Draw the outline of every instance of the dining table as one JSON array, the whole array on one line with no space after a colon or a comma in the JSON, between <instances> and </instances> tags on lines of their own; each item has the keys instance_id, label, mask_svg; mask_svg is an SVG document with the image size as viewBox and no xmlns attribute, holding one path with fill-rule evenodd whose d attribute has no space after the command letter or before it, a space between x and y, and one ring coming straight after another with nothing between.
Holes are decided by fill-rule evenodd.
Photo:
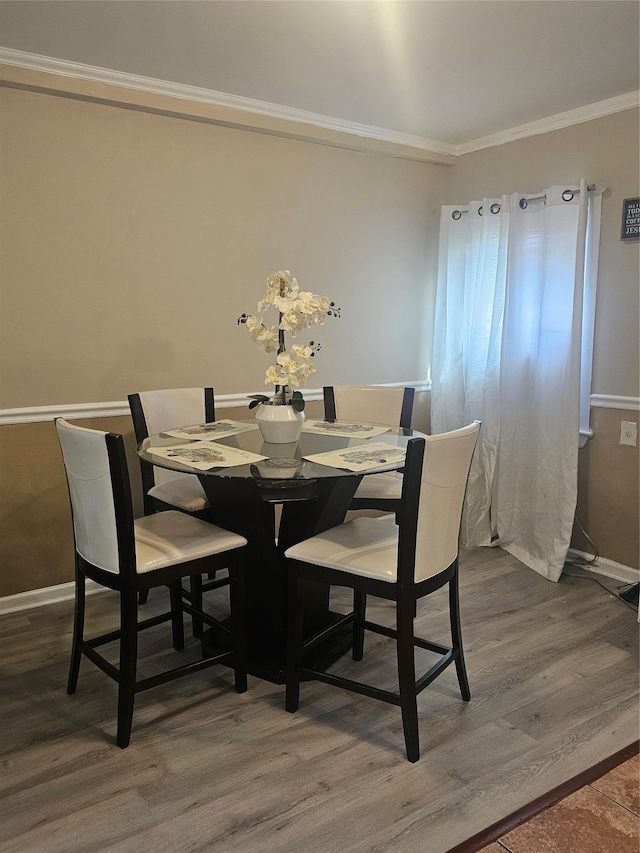
<instances>
[{"instance_id":1,"label":"dining table","mask_svg":"<svg viewBox=\"0 0 640 853\"><path fill-rule=\"evenodd\" d=\"M248 672L275 683L285 683L287 580L286 550L294 544L344 522L351 501L364 475L402 469L408 440L424 435L414 430L378 425L306 419L298 441L289 445L265 443L255 421L222 419L210 424L195 424L149 436L136 447L141 459L155 466L198 477L208 500L207 520L247 538L245 553ZM314 582L304 591L304 635L334 624L341 616L330 609L330 587ZM314 649L317 663L327 667L349 648L351 640L347 631L337 642L321 643ZM212 629L203 632L203 653L215 653L228 641Z\"/></svg>"}]
</instances>

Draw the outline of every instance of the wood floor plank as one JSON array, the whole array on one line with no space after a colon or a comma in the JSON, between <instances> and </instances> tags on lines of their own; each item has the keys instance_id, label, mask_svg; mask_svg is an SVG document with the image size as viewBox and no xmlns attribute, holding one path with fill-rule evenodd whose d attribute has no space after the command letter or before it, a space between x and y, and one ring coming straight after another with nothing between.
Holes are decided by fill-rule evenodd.
<instances>
[{"instance_id":1,"label":"wood floor plank","mask_svg":"<svg viewBox=\"0 0 640 853\"><path fill-rule=\"evenodd\" d=\"M83 662L76 695L65 693L73 605L68 601L0 618L2 691L0 705L0 853L51 853L76 851L246 853L442 853L638 738L637 614L591 581L565 577L558 585L545 580L497 548L463 551L461 562L463 629L472 695L471 703L462 702L452 667L419 696L422 759L414 766L406 761L399 709L317 683L302 684L300 710L292 716L284 711L284 688L250 677L248 693L236 695L230 672L221 666L138 696L130 748L123 751L114 746L116 686L87 661ZM392 688L396 681L394 644L382 637L366 638L364 662L355 663L345 656L335 669ZM195 643L183 654L171 650L167 626L157 626L142 639L140 669L147 674L198 652ZM443 590L420 604L415 631L432 639L448 642L447 600ZM88 621L97 632L115 626L114 597L109 593L87 600ZM394 606L371 598L369 616L393 625ZM143 611L150 615L166 607L166 596L154 591ZM336 589L331 601L346 611L351 597ZM226 605L222 596L216 607L222 613ZM117 644L108 653L116 660Z\"/></svg>"}]
</instances>

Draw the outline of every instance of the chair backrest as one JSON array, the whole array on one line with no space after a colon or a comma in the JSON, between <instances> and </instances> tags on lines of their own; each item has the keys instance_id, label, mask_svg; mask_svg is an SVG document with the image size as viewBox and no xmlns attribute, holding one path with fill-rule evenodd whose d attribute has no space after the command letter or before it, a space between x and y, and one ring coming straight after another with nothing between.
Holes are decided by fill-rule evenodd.
<instances>
[{"instance_id":1,"label":"chair backrest","mask_svg":"<svg viewBox=\"0 0 640 853\"><path fill-rule=\"evenodd\" d=\"M410 428L413 409L413 403L415 390L412 388L376 386L328 386L323 388L325 412L325 418L332 420L336 419L348 421L372 423Z\"/></svg>"},{"instance_id":2,"label":"chair backrest","mask_svg":"<svg viewBox=\"0 0 640 853\"><path fill-rule=\"evenodd\" d=\"M140 392L128 395L137 441L141 441L150 435L183 426L192 425L215 420L214 388L181 388L179 389L164 389Z\"/></svg>"},{"instance_id":3,"label":"chair backrest","mask_svg":"<svg viewBox=\"0 0 640 853\"><path fill-rule=\"evenodd\" d=\"M409 441L403 484L402 507L400 514L399 569L401 576L411 571L412 577L403 577L405 582L419 582L437 574L452 564L458 556L460 527L465 494L470 467L481 424L477 421L461 429Z\"/></svg>"},{"instance_id":4,"label":"chair backrest","mask_svg":"<svg viewBox=\"0 0 640 853\"><path fill-rule=\"evenodd\" d=\"M135 572L135 559L133 515L129 480L126 461L123 436L81 427L59 418L55 422L67 478L72 513L75 545L77 553L90 564L111 573L129 570Z\"/></svg>"},{"instance_id":5,"label":"chair backrest","mask_svg":"<svg viewBox=\"0 0 640 853\"><path fill-rule=\"evenodd\" d=\"M163 389L134 393L128 397L136 438L139 443L151 435L184 426L215 421L215 408L214 389L210 387L200 388ZM176 473L141 462L145 494L154 484L163 482L176 477Z\"/></svg>"}]
</instances>

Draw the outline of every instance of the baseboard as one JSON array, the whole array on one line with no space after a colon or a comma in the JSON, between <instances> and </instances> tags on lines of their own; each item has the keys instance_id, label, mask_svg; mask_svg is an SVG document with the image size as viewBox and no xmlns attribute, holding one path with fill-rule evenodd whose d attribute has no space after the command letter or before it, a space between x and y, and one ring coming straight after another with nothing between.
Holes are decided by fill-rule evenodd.
<instances>
[{"instance_id":1,"label":"baseboard","mask_svg":"<svg viewBox=\"0 0 640 853\"><path fill-rule=\"evenodd\" d=\"M0 615L8 614L67 600L73 600L75 592L74 582L62 584L28 591L21 593L0 598ZM587 571L617 580L623 583L632 584L640 581L640 570L619 564L606 558L598 557L596 563L587 565L581 564L581 568ZM106 588L88 580L86 588L87 594L92 594L105 591ZM593 555L570 548L569 557L573 556L586 560L593 560Z\"/></svg>"},{"instance_id":2,"label":"baseboard","mask_svg":"<svg viewBox=\"0 0 640 853\"><path fill-rule=\"evenodd\" d=\"M75 593L75 584L72 582L33 590L0 598L0 615L4 615L50 604L74 599ZM87 595L103 592L108 589L90 580L86 581L86 591Z\"/></svg>"},{"instance_id":3,"label":"baseboard","mask_svg":"<svg viewBox=\"0 0 640 853\"><path fill-rule=\"evenodd\" d=\"M580 563L580 568L586 571L617 580L623 583L632 584L640 582L640 570L617 563L614 561L601 557L597 557L593 563L594 555L571 548L568 555L569 561L573 557L588 561L588 565Z\"/></svg>"}]
</instances>

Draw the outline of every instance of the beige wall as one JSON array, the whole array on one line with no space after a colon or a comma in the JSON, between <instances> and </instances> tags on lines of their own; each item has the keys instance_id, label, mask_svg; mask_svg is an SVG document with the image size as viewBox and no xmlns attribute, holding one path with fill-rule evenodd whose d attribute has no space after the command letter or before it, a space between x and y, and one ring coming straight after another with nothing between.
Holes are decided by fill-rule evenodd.
<instances>
[{"instance_id":1,"label":"beige wall","mask_svg":"<svg viewBox=\"0 0 640 853\"><path fill-rule=\"evenodd\" d=\"M577 518L595 545L597 553L619 564L639 569L640 529L638 520L639 494L639 448L619 445L621 420L638 420L638 414L625 410L602 408L593 408L591 426L595 435L579 454L579 489ZM593 547L576 527L573 540L575 547L582 551L593 554Z\"/></svg>"},{"instance_id":2,"label":"beige wall","mask_svg":"<svg viewBox=\"0 0 640 853\"><path fill-rule=\"evenodd\" d=\"M516 190L534 191L554 183L585 178L611 187L611 197L605 201L594 392L637 397L637 247L618 242L621 198L637 195L637 112L630 112L463 157L455 167L437 166L9 88L0 91L2 115L0 225L2 287L0 409L123 400L128 392L145 388L213 384L218 395L261 390L267 361L236 325L237 315L254 307L269 271L289 267L304 287L331 295L342 307L342 318L318 331L323 346L311 384L393 382L426 377L429 360L440 204ZM74 570L66 484L52 423L0 426L0 596L69 581ZM637 476L637 462L609 471L595 459L596 449L616 444L596 421L598 442L589 447L591 479L581 472L581 504L593 529L606 530L608 514L633 498L631 479ZM602 556L637 567L637 546L629 533L633 515L599 546ZM82 422L131 434L128 417ZM421 394L418 428L427 428L428 400ZM247 410L224 410L225 416L245 416Z\"/></svg>"},{"instance_id":3,"label":"beige wall","mask_svg":"<svg viewBox=\"0 0 640 853\"><path fill-rule=\"evenodd\" d=\"M2 285L0 409L124 400L128 392L150 388L214 384L217 395L263 390L264 372L271 360L253 345L235 319L244 311L254 311L270 271L290 267L304 288L327 294L341 306L343 316L313 334L322 345L311 387L332 383L396 382L427 377L430 342L427 315L433 300L438 211L447 177L447 168L28 91L2 89L0 240ZM52 422L0 426L0 596L70 581L73 576L70 518L63 468ZM128 417L81 421L102 428L132 434Z\"/></svg>"},{"instance_id":4,"label":"beige wall","mask_svg":"<svg viewBox=\"0 0 640 853\"><path fill-rule=\"evenodd\" d=\"M2 194L0 213L3 302L0 336L2 366L0 408L123 400L131 390L213 384L219 394L261 390L270 358L253 346L235 320L243 311L254 312L270 272L288 267L304 288L328 295L342 308L342 320L328 323L313 336L323 344L310 388L329 383L393 382L427 377L429 341L423 320L432 296L438 214L447 168L33 92L0 89Z\"/></svg>"}]
</instances>

